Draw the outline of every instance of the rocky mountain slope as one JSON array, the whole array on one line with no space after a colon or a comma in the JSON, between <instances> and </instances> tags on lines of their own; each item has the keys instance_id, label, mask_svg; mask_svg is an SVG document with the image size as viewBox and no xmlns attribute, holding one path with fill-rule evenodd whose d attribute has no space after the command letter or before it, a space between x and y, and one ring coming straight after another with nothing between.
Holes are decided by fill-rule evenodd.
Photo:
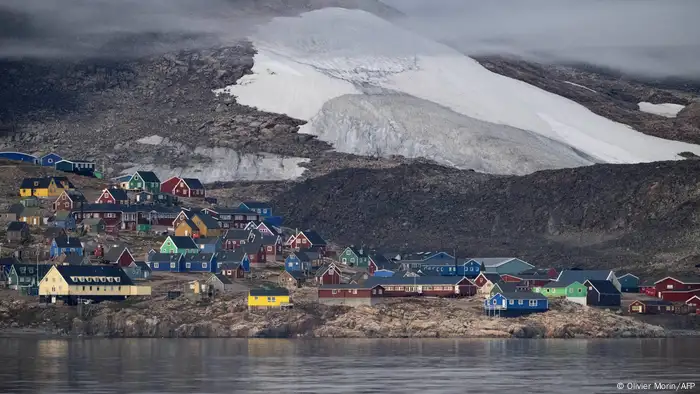
<instances>
[{"instance_id":1,"label":"rocky mountain slope","mask_svg":"<svg viewBox=\"0 0 700 394\"><path fill-rule=\"evenodd\" d=\"M598 165L567 170L543 171L525 176L492 176L426 164L412 164L384 170L341 170L325 176L304 181L273 199L273 203L290 222L303 227L313 227L340 244L363 244L382 250L432 250L457 248L460 256L519 256L540 265L595 267L608 267L652 274L669 271L690 272L699 261L700 217L698 210L700 194L700 160L630 165Z\"/></svg>"}]
</instances>

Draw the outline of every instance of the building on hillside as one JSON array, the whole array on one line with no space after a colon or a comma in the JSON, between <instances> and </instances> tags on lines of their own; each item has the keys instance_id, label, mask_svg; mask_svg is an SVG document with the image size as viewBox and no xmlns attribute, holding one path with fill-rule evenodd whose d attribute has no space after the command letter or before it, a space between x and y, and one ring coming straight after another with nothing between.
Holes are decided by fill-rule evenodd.
<instances>
[{"instance_id":1,"label":"building on hillside","mask_svg":"<svg viewBox=\"0 0 700 394\"><path fill-rule=\"evenodd\" d=\"M548 298L540 294L529 292L515 292L513 293L497 293L484 301L484 309L486 314L507 317L521 316L527 314L545 312L549 309Z\"/></svg>"},{"instance_id":2,"label":"building on hillside","mask_svg":"<svg viewBox=\"0 0 700 394\"><path fill-rule=\"evenodd\" d=\"M154 172L150 171L138 171L133 174L128 183L128 190L136 190L149 192L155 194L160 194L160 180Z\"/></svg>"},{"instance_id":3,"label":"building on hillside","mask_svg":"<svg viewBox=\"0 0 700 394\"><path fill-rule=\"evenodd\" d=\"M583 305L586 305L587 301L587 287L578 281L570 282L571 283L554 281L547 284L541 287L536 287L532 289L533 292L541 294L549 298L565 298L570 301Z\"/></svg>"},{"instance_id":4,"label":"building on hillside","mask_svg":"<svg viewBox=\"0 0 700 394\"><path fill-rule=\"evenodd\" d=\"M42 156L39 158L39 162L41 166L50 167L55 167L56 163L62 160L61 156L55 153L51 152Z\"/></svg>"},{"instance_id":5,"label":"building on hillside","mask_svg":"<svg viewBox=\"0 0 700 394\"><path fill-rule=\"evenodd\" d=\"M621 285L615 274L612 270L562 270L556 280L556 281L561 283L568 284L574 282L578 282L582 284L587 280L611 281L618 290L621 290Z\"/></svg>"},{"instance_id":6,"label":"building on hillside","mask_svg":"<svg viewBox=\"0 0 700 394\"><path fill-rule=\"evenodd\" d=\"M72 214L68 211L61 210L56 212L52 218L50 218L49 223L51 226L63 228L70 231L75 231L77 226L76 224L76 220Z\"/></svg>"},{"instance_id":7,"label":"building on hillside","mask_svg":"<svg viewBox=\"0 0 700 394\"><path fill-rule=\"evenodd\" d=\"M672 302L661 300L634 300L629 306L629 313L634 314L671 314L675 313L675 308Z\"/></svg>"},{"instance_id":8,"label":"building on hillside","mask_svg":"<svg viewBox=\"0 0 700 394\"><path fill-rule=\"evenodd\" d=\"M502 281L501 276L495 273L489 273L481 272L473 281L474 285L478 287L478 293L484 296L490 296L492 290L495 284Z\"/></svg>"},{"instance_id":9,"label":"building on hillside","mask_svg":"<svg viewBox=\"0 0 700 394\"><path fill-rule=\"evenodd\" d=\"M364 305L371 306L379 304L384 300L384 290L381 285L376 284L371 287L358 284L329 284L318 287L318 301L320 304L331 305L356 306Z\"/></svg>"},{"instance_id":10,"label":"building on hillside","mask_svg":"<svg viewBox=\"0 0 700 394\"><path fill-rule=\"evenodd\" d=\"M207 279L206 283L218 292L227 292L233 290L235 287L234 283L225 275L212 273L210 277Z\"/></svg>"},{"instance_id":11,"label":"building on hillside","mask_svg":"<svg viewBox=\"0 0 700 394\"><path fill-rule=\"evenodd\" d=\"M24 207L19 215L19 221L24 222L31 226L40 226L44 224L43 220L44 216L40 208L36 207Z\"/></svg>"},{"instance_id":12,"label":"building on hillside","mask_svg":"<svg viewBox=\"0 0 700 394\"><path fill-rule=\"evenodd\" d=\"M244 272L249 273L251 268L251 264L249 256L246 252L241 249L233 251L219 252L216 253L217 257L217 262L219 266L223 266L229 264L235 265L236 264L240 265Z\"/></svg>"},{"instance_id":13,"label":"building on hillside","mask_svg":"<svg viewBox=\"0 0 700 394\"><path fill-rule=\"evenodd\" d=\"M153 254L149 254L147 257L146 263L153 272L163 271L168 272L185 272L185 255L178 253L157 253Z\"/></svg>"},{"instance_id":14,"label":"building on hillside","mask_svg":"<svg viewBox=\"0 0 700 394\"><path fill-rule=\"evenodd\" d=\"M185 272L205 272L214 273L218 272L217 261L217 253L198 253L196 254L190 253L185 255Z\"/></svg>"},{"instance_id":15,"label":"building on hillside","mask_svg":"<svg viewBox=\"0 0 700 394\"><path fill-rule=\"evenodd\" d=\"M539 273L535 272L535 273L508 274L500 275L502 280L505 282L526 283L528 287L532 288L537 287L541 287L552 281L547 274L543 273Z\"/></svg>"},{"instance_id":16,"label":"building on hillside","mask_svg":"<svg viewBox=\"0 0 700 394\"><path fill-rule=\"evenodd\" d=\"M307 273L312 270L312 257L308 254L304 252L293 252L287 256L284 262L285 270L290 272L295 271L299 271Z\"/></svg>"},{"instance_id":17,"label":"building on hillside","mask_svg":"<svg viewBox=\"0 0 700 394\"><path fill-rule=\"evenodd\" d=\"M363 247L357 248L353 246L349 246L340 254L339 259L342 264L353 267L368 268L369 261L369 257L366 250Z\"/></svg>"},{"instance_id":18,"label":"building on hillside","mask_svg":"<svg viewBox=\"0 0 700 394\"><path fill-rule=\"evenodd\" d=\"M272 207L269 203L259 202L247 201L249 202L244 202L239 205L239 209L249 210L250 211L255 212L260 215L264 217L268 217L273 215L272 212Z\"/></svg>"},{"instance_id":19,"label":"building on hillside","mask_svg":"<svg viewBox=\"0 0 700 394\"><path fill-rule=\"evenodd\" d=\"M435 276L401 277L396 276L390 277L380 277L374 276L365 281L364 286L372 287L379 284L384 290L384 296L389 297L433 296L438 297L457 297L472 296L476 294L477 288L468 278L453 276Z\"/></svg>"},{"instance_id":20,"label":"building on hillside","mask_svg":"<svg viewBox=\"0 0 700 394\"><path fill-rule=\"evenodd\" d=\"M586 280L583 285L587 287L586 305L591 306L620 307L622 296L620 291L609 281Z\"/></svg>"},{"instance_id":21,"label":"building on hillside","mask_svg":"<svg viewBox=\"0 0 700 394\"><path fill-rule=\"evenodd\" d=\"M700 295L700 277L670 277L670 276L661 279L655 282L656 295L666 301L677 302L682 302L682 303L696 295Z\"/></svg>"},{"instance_id":22,"label":"building on hillside","mask_svg":"<svg viewBox=\"0 0 700 394\"><path fill-rule=\"evenodd\" d=\"M83 247L81 242L79 238L75 237L65 236L61 236L53 239L50 248L50 257L53 258L60 256L62 254L76 254L82 256L83 254Z\"/></svg>"},{"instance_id":23,"label":"building on hillside","mask_svg":"<svg viewBox=\"0 0 700 394\"><path fill-rule=\"evenodd\" d=\"M30 239L30 231L29 226L26 222L14 221L9 223L6 229L6 238L8 243L13 244L18 244L26 242Z\"/></svg>"},{"instance_id":24,"label":"building on hillside","mask_svg":"<svg viewBox=\"0 0 700 394\"><path fill-rule=\"evenodd\" d=\"M304 272L300 271L288 271L286 270L281 272L278 278L278 285L285 288L292 289L302 287L306 283L307 277Z\"/></svg>"},{"instance_id":25,"label":"building on hillside","mask_svg":"<svg viewBox=\"0 0 700 394\"><path fill-rule=\"evenodd\" d=\"M87 204L88 202L84 195L80 192L76 190L63 190L61 194L57 197L53 204L53 210L58 211L62 210L67 211L79 210L82 203L83 204Z\"/></svg>"},{"instance_id":26,"label":"building on hillside","mask_svg":"<svg viewBox=\"0 0 700 394\"><path fill-rule=\"evenodd\" d=\"M39 283L52 266L47 264L26 264L16 263L11 266L7 276L7 284L10 289L18 291L22 294L27 295L37 295Z\"/></svg>"},{"instance_id":27,"label":"building on hillside","mask_svg":"<svg viewBox=\"0 0 700 394\"><path fill-rule=\"evenodd\" d=\"M295 250L299 250L300 251L319 247L324 248L328 245L326 242L316 231L312 230L306 230L298 233L293 238L290 243L290 247Z\"/></svg>"},{"instance_id":28,"label":"building on hillside","mask_svg":"<svg viewBox=\"0 0 700 394\"><path fill-rule=\"evenodd\" d=\"M121 267L124 271L133 281L140 280L149 280L153 272L146 262L142 261L134 261L127 267Z\"/></svg>"},{"instance_id":29,"label":"building on hillside","mask_svg":"<svg viewBox=\"0 0 700 394\"><path fill-rule=\"evenodd\" d=\"M100 196L96 199L95 204L107 204L128 205L130 202L130 200L126 190L120 188L112 187L103 190Z\"/></svg>"},{"instance_id":30,"label":"building on hillside","mask_svg":"<svg viewBox=\"0 0 700 394\"><path fill-rule=\"evenodd\" d=\"M117 265L121 267L127 267L136 261L135 257L133 255L130 251L128 247L113 247L105 254L104 259L105 262Z\"/></svg>"},{"instance_id":31,"label":"building on hillside","mask_svg":"<svg viewBox=\"0 0 700 394\"><path fill-rule=\"evenodd\" d=\"M320 285L329 284L340 284L341 280L341 272L335 264L332 263L319 267L314 276L316 283Z\"/></svg>"},{"instance_id":32,"label":"building on hillside","mask_svg":"<svg viewBox=\"0 0 700 394\"><path fill-rule=\"evenodd\" d=\"M646 294L647 295L651 297L657 297L656 289L655 280L652 279L648 279L641 282L640 281L639 287L640 293Z\"/></svg>"},{"instance_id":33,"label":"building on hillside","mask_svg":"<svg viewBox=\"0 0 700 394\"><path fill-rule=\"evenodd\" d=\"M245 271L241 263L234 263L228 262L222 263L217 260L218 269L221 274L227 277L231 280L245 279Z\"/></svg>"},{"instance_id":34,"label":"building on hillside","mask_svg":"<svg viewBox=\"0 0 700 394\"><path fill-rule=\"evenodd\" d=\"M222 243L222 239L219 237L200 237L193 239L200 249L200 253L215 253L219 251L223 251Z\"/></svg>"},{"instance_id":35,"label":"building on hillside","mask_svg":"<svg viewBox=\"0 0 700 394\"><path fill-rule=\"evenodd\" d=\"M638 293L640 290L640 279L636 276L631 273L627 273L618 277L618 282L619 280L621 286L620 290L623 292L627 292Z\"/></svg>"},{"instance_id":36,"label":"building on hillside","mask_svg":"<svg viewBox=\"0 0 700 394\"><path fill-rule=\"evenodd\" d=\"M526 286L519 284L521 283L507 282L498 282L493 285L490 292L488 297L490 297L498 293L504 294L509 293L513 293L523 291L528 291Z\"/></svg>"},{"instance_id":37,"label":"building on hillside","mask_svg":"<svg viewBox=\"0 0 700 394\"><path fill-rule=\"evenodd\" d=\"M292 301L288 290L283 288L276 288L272 289L253 289L248 292L248 309L257 309L284 308L292 306Z\"/></svg>"},{"instance_id":38,"label":"building on hillside","mask_svg":"<svg viewBox=\"0 0 700 394\"><path fill-rule=\"evenodd\" d=\"M25 197L35 196L36 197L58 197L64 190L74 190L75 188L73 184L69 181L67 177L49 176L50 177L34 178L25 178L20 185L20 196Z\"/></svg>"},{"instance_id":39,"label":"building on hillside","mask_svg":"<svg viewBox=\"0 0 700 394\"><path fill-rule=\"evenodd\" d=\"M95 302L106 300L122 300L132 296L144 296L152 294L150 286L136 286L121 268L116 266L98 266L82 265L78 266L64 265L52 266L39 285L39 294L42 301L54 303L60 300L70 304L75 304L84 300Z\"/></svg>"},{"instance_id":40,"label":"building on hillside","mask_svg":"<svg viewBox=\"0 0 700 394\"><path fill-rule=\"evenodd\" d=\"M400 266L395 262L391 261L381 254L370 254L368 257L367 271L369 275L375 275L376 271L382 270L385 271L391 271L392 274L387 276L393 276L394 273L399 270Z\"/></svg>"},{"instance_id":41,"label":"building on hillside","mask_svg":"<svg viewBox=\"0 0 700 394\"><path fill-rule=\"evenodd\" d=\"M56 162L54 166L56 170L66 172L78 174L86 176L91 176L95 173L96 165L95 161L81 160L69 160L63 159L57 162Z\"/></svg>"},{"instance_id":42,"label":"building on hillside","mask_svg":"<svg viewBox=\"0 0 700 394\"><path fill-rule=\"evenodd\" d=\"M172 177L161 183L161 192L175 195L180 197L193 198L206 198L205 188L198 178L190 178Z\"/></svg>"}]
</instances>

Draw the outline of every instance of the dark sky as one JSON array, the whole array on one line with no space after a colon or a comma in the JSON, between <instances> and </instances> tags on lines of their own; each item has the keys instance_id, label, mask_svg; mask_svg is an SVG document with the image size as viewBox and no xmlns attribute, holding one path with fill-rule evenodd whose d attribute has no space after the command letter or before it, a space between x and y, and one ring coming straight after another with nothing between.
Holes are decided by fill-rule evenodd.
<instances>
[{"instance_id":1,"label":"dark sky","mask_svg":"<svg viewBox=\"0 0 700 394\"><path fill-rule=\"evenodd\" d=\"M700 0L381 0L385 3L402 11L408 15L395 22L447 43L468 54L501 53L535 56L541 59L574 60L656 76L700 77ZM150 37L160 50L189 46L207 46L234 41L245 36L253 26L276 14L291 0L3 0L0 4L0 57L36 57L114 55L115 41L134 53L153 50L150 43L142 46L144 37ZM298 0L299 3L350 2L370 2L376 0Z\"/></svg>"}]
</instances>

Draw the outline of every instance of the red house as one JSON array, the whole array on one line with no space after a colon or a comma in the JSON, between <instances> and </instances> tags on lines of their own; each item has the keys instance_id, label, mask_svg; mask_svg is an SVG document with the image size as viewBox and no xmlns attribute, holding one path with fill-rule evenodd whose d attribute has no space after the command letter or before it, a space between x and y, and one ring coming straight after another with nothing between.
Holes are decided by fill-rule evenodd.
<instances>
[{"instance_id":1,"label":"red house","mask_svg":"<svg viewBox=\"0 0 700 394\"><path fill-rule=\"evenodd\" d=\"M222 245L223 249L228 250L235 250L245 244L254 240L255 236L250 230L236 229L228 229L223 236L222 241Z\"/></svg>"},{"instance_id":2,"label":"red house","mask_svg":"<svg viewBox=\"0 0 700 394\"><path fill-rule=\"evenodd\" d=\"M109 188L103 190L100 196L96 199L95 204L123 204L125 205L129 203L128 193L125 190L117 188Z\"/></svg>"},{"instance_id":3,"label":"red house","mask_svg":"<svg viewBox=\"0 0 700 394\"><path fill-rule=\"evenodd\" d=\"M366 305L370 306L378 304L382 301L384 294L384 288L380 285L367 286L356 284L330 284L322 285L318 290L318 302L327 305L338 305L353 306Z\"/></svg>"},{"instance_id":4,"label":"red house","mask_svg":"<svg viewBox=\"0 0 700 394\"><path fill-rule=\"evenodd\" d=\"M365 286L372 286L379 283L385 290L384 295L390 297L428 296L439 297L453 297L472 296L476 294L477 290L477 286L467 278L455 276L421 276L417 277L395 277L381 278L373 277L365 282Z\"/></svg>"},{"instance_id":5,"label":"red house","mask_svg":"<svg viewBox=\"0 0 700 394\"><path fill-rule=\"evenodd\" d=\"M639 285L640 293L642 293L652 297L657 297L656 288L654 282L650 281L645 281Z\"/></svg>"},{"instance_id":6,"label":"red house","mask_svg":"<svg viewBox=\"0 0 700 394\"><path fill-rule=\"evenodd\" d=\"M692 308L695 308L696 312L699 308L700 310L700 295L694 295L694 296L687 300L684 302Z\"/></svg>"},{"instance_id":7,"label":"red house","mask_svg":"<svg viewBox=\"0 0 700 394\"><path fill-rule=\"evenodd\" d=\"M267 257L264 246L261 240L255 240L255 241L247 243L241 246L242 249L248 256L251 266L258 265L264 265L267 261Z\"/></svg>"},{"instance_id":8,"label":"red house","mask_svg":"<svg viewBox=\"0 0 700 394\"><path fill-rule=\"evenodd\" d=\"M262 236L261 239L262 244L263 244L266 256L266 260L270 262L277 261L278 259L282 260L283 256L283 249L281 237L277 236Z\"/></svg>"},{"instance_id":9,"label":"red house","mask_svg":"<svg viewBox=\"0 0 700 394\"><path fill-rule=\"evenodd\" d=\"M686 278L666 277L654 283L656 295L666 301L679 302L684 302L697 294L700 294L700 278Z\"/></svg>"},{"instance_id":10,"label":"red house","mask_svg":"<svg viewBox=\"0 0 700 394\"><path fill-rule=\"evenodd\" d=\"M326 241L314 230L307 230L300 232L292 239L290 243L290 247L299 251L307 249L316 248L325 248L327 245Z\"/></svg>"},{"instance_id":11,"label":"red house","mask_svg":"<svg viewBox=\"0 0 700 394\"><path fill-rule=\"evenodd\" d=\"M202 183L197 178L190 178L172 177L162 183L161 184L161 192L171 194L182 197L201 198L205 198L205 189Z\"/></svg>"},{"instance_id":12,"label":"red house","mask_svg":"<svg viewBox=\"0 0 700 394\"><path fill-rule=\"evenodd\" d=\"M127 267L136 260L135 259L127 247L114 247L109 250L105 255L104 260L113 264L115 264L121 267Z\"/></svg>"},{"instance_id":13,"label":"red house","mask_svg":"<svg viewBox=\"0 0 700 394\"><path fill-rule=\"evenodd\" d=\"M320 285L324 285L335 284L335 285L340 284L341 275L340 271L335 264L331 263L330 264L322 266L316 271L315 277L316 283Z\"/></svg>"},{"instance_id":14,"label":"red house","mask_svg":"<svg viewBox=\"0 0 700 394\"><path fill-rule=\"evenodd\" d=\"M66 211L70 211L75 209L79 209L80 203L86 204L87 201L83 194L78 191L72 190L64 190L58 198L54 201L53 206L54 211L58 211L61 210Z\"/></svg>"},{"instance_id":15,"label":"red house","mask_svg":"<svg viewBox=\"0 0 700 394\"><path fill-rule=\"evenodd\" d=\"M473 283L479 288L483 287L485 284L489 283L489 282L494 284L499 282L502 280L500 275L495 273L484 273L482 272L475 278Z\"/></svg>"}]
</instances>

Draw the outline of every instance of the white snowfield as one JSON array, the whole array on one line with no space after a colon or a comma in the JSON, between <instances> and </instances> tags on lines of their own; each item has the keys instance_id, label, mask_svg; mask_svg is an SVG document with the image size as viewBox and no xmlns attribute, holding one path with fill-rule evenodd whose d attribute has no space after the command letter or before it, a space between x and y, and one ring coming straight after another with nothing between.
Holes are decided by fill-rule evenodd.
<instances>
[{"instance_id":1,"label":"white snowfield","mask_svg":"<svg viewBox=\"0 0 700 394\"><path fill-rule=\"evenodd\" d=\"M686 150L700 155L700 146L647 136L627 126L596 115L581 105L522 82L493 73L469 58L446 46L419 36L363 11L328 8L303 14L299 17L277 18L260 28L251 38L258 51L252 75L242 78L239 83L216 92L235 95L240 103L310 121L301 130L334 144L337 150L354 153L378 155L400 154L409 157L426 157L448 165L492 173L521 174L544 169L582 166L596 162L629 163L682 159L677 154Z\"/></svg>"},{"instance_id":2,"label":"white snowfield","mask_svg":"<svg viewBox=\"0 0 700 394\"><path fill-rule=\"evenodd\" d=\"M641 102L637 104L640 111L653 114L670 118L675 118L677 115L685 106L677 104L668 103L658 104L654 104L647 102Z\"/></svg>"}]
</instances>

